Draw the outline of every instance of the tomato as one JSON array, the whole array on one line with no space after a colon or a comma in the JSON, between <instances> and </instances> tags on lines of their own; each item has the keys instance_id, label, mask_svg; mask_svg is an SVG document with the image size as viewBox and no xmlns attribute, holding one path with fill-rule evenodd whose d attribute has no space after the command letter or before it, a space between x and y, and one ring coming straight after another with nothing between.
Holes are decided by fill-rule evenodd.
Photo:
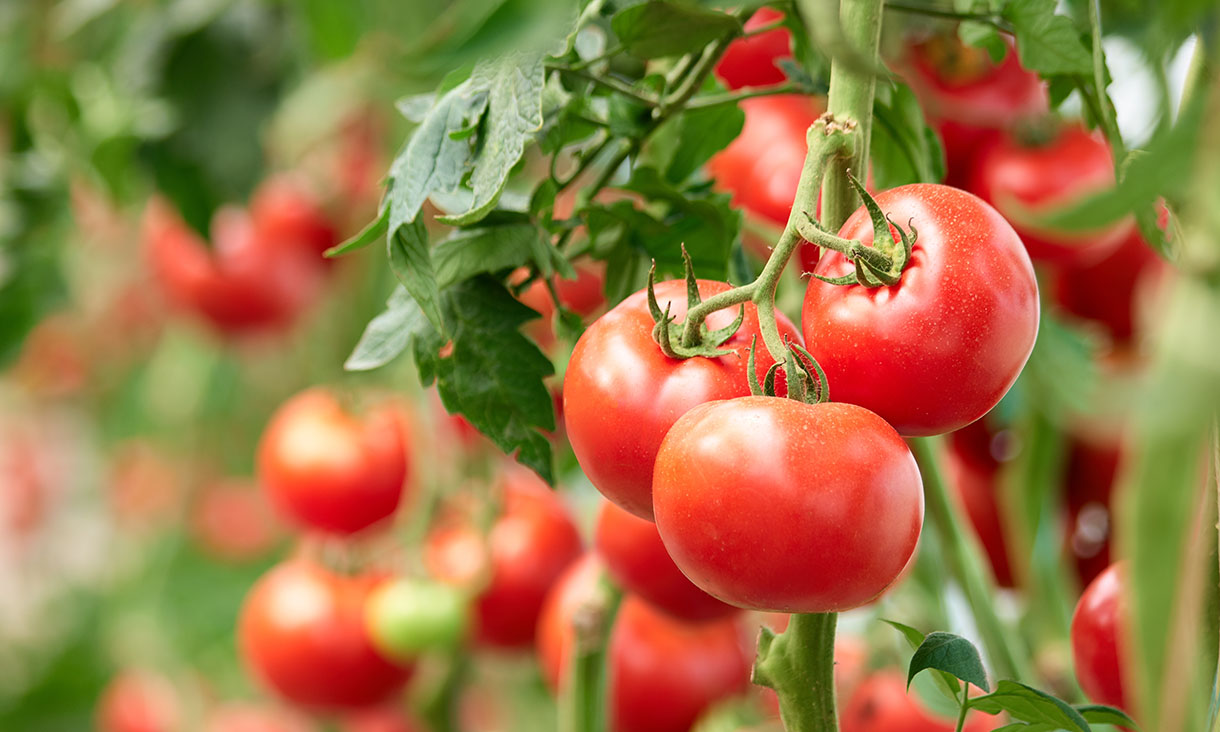
<instances>
[{"instance_id":1,"label":"tomato","mask_svg":"<svg viewBox=\"0 0 1220 732\"><path fill-rule=\"evenodd\" d=\"M980 455L971 453L971 447L959 447L973 437L950 440L945 462L947 480L955 490L965 509L967 516L987 555L997 584L1002 587L1016 587L1007 547L998 496L1000 463L989 455L983 460ZM981 420L952 434L980 432L987 436L987 430L979 428Z\"/></svg>"},{"instance_id":2,"label":"tomato","mask_svg":"<svg viewBox=\"0 0 1220 732\"><path fill-rule=\"evenodd\" d=\"M1076 677L1086 695L1094 702L1124 708L1126 700L1123 681L1122 646L1127 621L1126 578L1126 566L1121 562L1112 565L1096 577L1083 592L1073 615L1070 633Z\"/></svg>"},{"instance_id":3,"label":"tomato","mask_svg":"<svg viewBox=\"0 0 1220 732\"><path fill-rule=\"evenodd\" d=\"M575 455L588 478L608 499L637 516L652 519L652 476L656 453L667 430L684 412L699 403L749 394L746 357L752 339L758 337L757 371L761 379L773 362L762 343L755 305L746 304L744 323L722 347L735 353L713 359L699 357L679 360L667 358L653 339L653 321L648 309L646 292L640 291L629 297L592 324L578 340L565 373L563 399L566 430ZM655 293L662 310L669 304L673 317L686 317L686 287L684 281L674 280L656 284ZM728 326L736 317L736 308L713 313L706 321L710 329ZM699 290L704 298L730 288L724 282L699 281ZM782 313L776 313L780 334L799 341L799 334Z\"/></svg>"},{"instance_id":4,"label":"tomato","mask_svg":"<svg viewBox=\"0 0 1220 732\"><path fill-rule=\"evenodd\" d=\"M147 441L138 439L120 444L115 448L109 476L110 488L108 498L116 522L125 528L158 528L174 521L180 512L184 496L184 488L181 470L170 458Z\"/></svg>"},{"instance_id":5,"label":"tomato","mask_svg":"<svg viewBox=\"0 0 1220 732\"><path fill-rule=\"evenodd\" d=\"M1116 180L1109 146L1100 133L1088 131L1078 122L1057 129L1050 139L1041 144L1024 144L1013 134L996 135L980 145L971 169L969 189L997 208L1014 226L1033 259L1052 264L1087 264L1096 262L1115 250L1132 233L1133 219L1127 217L1096 230L1082 233L1057 232L1025 220L1047 212L1067 207L1090 195L1112 187Z\"/></svg>"},{"instance_id":6,"label":"tomato","mask_svg":"<svg viewBox=\"0 0 1220 732\"><path fill-rule=\"evenodd\" d=\"M438 649L451 649L459 644L466 630L468 612L466 599L460 592L448 585L422 580L402 578L382 585L369 598L366 611L366 626L376 648L390 659L410 659L427 650Z\"/></svg>"},{"instance_id":7,"label":"tomato","mask_svg":"<svg viewBox=\"0 0 1220 732\"><path fill-rule=\"evenodd\" d=\"M345 717L339 724L339 732L421 732L422 728L412 723L402 710L390 707L374 709L354 713Z\"/></svg>"},{"instance_id":8,"label":"tomato","mask_svg":"<svg viewBox=\"0 0 1220 732\"><path fill-rule=\"evenodd\" d=\"M393 663L377 653L365 629L364 617L367 598L384 579L375 575L343 577L303 560L282 562L257 581L244 602L238 622L239 650L249 670L280 697L303 707L320 710L356 709L380 704L399 692L411 675L412 667Z\"/></svg>"},{"instance_id":9,"label":"tomato","mask_svg":"<svg viewBox=\"0 0 1220 732\"><path fill-rule=\"evenodd\" d=\"M1032 265L1014 230L995 210L973 195L941 184L912 184L882 192L875 198L883 211L895 222L918 230L912 256L897 285L886 287L836 286L811 278L801 314L807 348L826 371L832 399L857 404L878 413L904 436L936 435L960 428L984 416L1012 386L1032 351L1039 320L1038 291ZM846 221L838 236L872 244L873 231L868 215L862 206ZM832 278L854 270L840 253L828 251L814 272Z\"/></svg>"},{"instance_id":10,"label":"tomato","mask_svg":"<svg viewBox=\"0 0 1220 732\"><path fill-rule=\"evenodd\" d=\"M1056 303L1068 314L1077 318L1100 324L1116 346L1130 346L1137 338L1137 319L1141 292L1169 274L1170 268L1150 247L1137 229L1133 229L1115 251L1094 264L1064 267L1056 273L1054 294Z\"/></svg>"},{"instance_id":11,"label":"tomato","mask_svg":"<svg viewBox=\"0 0 1220 732\"><path fill-rule=\"evenodd\" d=\"M548 591L563 571L582 552L582 541L578 530L559 498L533 473L517 466L507 466L500 478L500 511L485 539L469 519L444 521L427 536L424 559L429 571L439 580L478 592L474 605L475 641L483 645L500 648L520 648L533 642L538 615Z\"/></svg>"},{"instance_id":12,"label":"tomato","mask_svg":"<svg viewBox=\"0 0 1220 732\"><path fill-rule=\"evenodd\" d=\"M300 393L281 405L271 419L260 440L257 456L259 479L275 505L302 526L332 533L352 534L392 517L399 505L409 473L405 422L399 406L385 404L373 410L361 421L350 416L331 392L315 387Z\"/></svg>"},{"instance_id":13,"label":"tomato","mask_svg":"<svg viewBox=\"0 0 1220 732\"><path fill-rule=\"evenodd\" d=\"M912 692L908 692L903 674L892 670L875 673L859 685L844 709L840 720L841 732L955 732L957 719L936 716L923 705ZM994 728L998 722L994 716L972 711L967 714L964 732L985 732Z\"/></svg>"},{"instance_id":14,"label":"tomato","mask_svg":"<svg viewBox=\"0 0 1220 732\"><path fill-rule=\"evenodd\" d=\"M316 732L317 726L306 717L291 710L268 706L231 703L220 707L209 713L203 726L203 732Z\"/></svg>"},{"instance_id":15,"label":"tomato","mask_svg":"<svg viewBox=\"0 0 1220 732\"><path fill-rule=\"evenodd\" d=\"M1121 455L1120 444L1106 440L1092 442L1073 437L1069 445L1064 478L1068 511L1068 547L1082 584L1088 584L1111 564L1111 550L1112 498Z\"/></svg>"},{"instance_id":16,"label":"tomato","mask_svg":"<svg viewBox=\"0 0 1220 732\"><path fill-rule=\"evenodd\" d=\"M609 502L604 502L598 515L595 537L596 550L615 582L628 591L635 593L658 609L686 621L702 621L725 617L736 613L737 609L710 596L691 583L681 572L667 553L654 523L636 516Z\"/></svg>"},{"instance_id":17,"label":"tomato","mask_svg":"<svg viewBox=\"0 0 1220 732\"><path fill-rule=\"evenodd\" d=\"M780 59L791 58L791 34L787 28L778 28L749 37L737 39L730 44L715 69L716 74L731 90L749 86L766 86L784 82L787 78L777 63ZM771 8L759 8L744 25L744 30L747 34L784 19L784 14Z\"/></svg>"},{"instance_id":18,"label":"tomato","mask_svg":"<svg viewBox=\"0 0 1220 732\"><path fill-rule=\"evenodd\" d=\"M264 245L298 250L311 257L320 258L323 252L338 243L337 233L321 204L303 183L288 176L278 176L265 180L253 194L250 203L250 213L256 234L262 241Z\"/></svg>"},{"instance_id":19,"label":"tomato","mask_svg":"<svg viewBox=\"0 0 1220 732\"><path fill-rule=\"evenodd\" d=\"M740 607L781 612L817 613L846 610L871 602L896 580L915 550L923 518L922 481L913 457L899 435L877 415L854 405L839 403L810 405L783 398L749 396L699 405L679 419L666 436L656 460L654 499L657 527L670 556L690 581L717 598Z\"/></svg>"},{"instance_id":20,"label":"tomato","mask_svg":"<svg viewBox=\"0 0 1220 732\"><path fill-rule=\"evenodd\" d=\"M315 299L321 283L319 264L309 258L261 243L248 216L239 209L227 208L219 210L212 220L212 249L181 220L165 201L154 199L146 208L143 224L143 235L152 272L172 303L203 318L222 333L233 334L285 327Z\"/></svg>"},{"instance_id":21,"label":"tomato","mask_svg":"<svg viewBox=\"0 0 1220 732\"><path fill-rule=\"evenodd\" d=\"M575 265L576 279L570 280L555 276L553 282L560 302L580 316L589 317L605 305L604 288L604 265L599 262L582 262ZM543 279L537 279L521 293L518 300L540 314L539 319L528 321L524 331L546 352L555 344L554 320L556 307Z\"/></svg>"},{"instance_id":22,"label":"tomato","mask_svg":"<svg viewBox=\"0 0 1220 732\"><path fill-rule=\"evenodd\" d=\"M613 732L686 732L705 709L719 699L745 691L749 677L752 655L741 627L731 619L694 624L684 623L656 610L637 597L627 595L621 604L608 641L609 713ZM589 555L570 568L551 593L539 622L537 653L545 677L553 690L562 687L571 652L573 617L592 592L602 569L597 559Z\"/></svg>"},{"instance_id":23,"label":"tomato","mask_svg":"<svg viewBox=\"0 0 1220 732\"><path fill-rule=\"evenodd\" d=\"M264 556L271 550L280 537L281 527L266 498L251 481L228 479L207 484L195 499L190 516L190 528L195 539L204 550L215 557L229 561L247 561Z\"/></svg>"},{"instance_id":24,"label":"tomato","mask_svg":"<svg viewBox=\"0 0 1220 732\"><path fill-rule=\"evenodd\" d=\"M96 713L97 732L176 732L181 726L181 714L177 695L172 685L166 678L153 673L138 671L123 671L108 683L99 698Z\"/></svg>"},{"instance_id":25,"label":"tomato","mask_svg":"<svg viewBox=\"0 0 1220 732\"><path fill-rule=\"evenodd\" d=\"M905 78L919 99L929 120L938 131L944 144L947 171L946 182L957 187L964 186L976 148L988 135L989 131L1011 129L1023 121L1040 117L1048 111L1048 95L1046 85L1036 74L1021 67L1011 41L1005 40L1006 54L999 64L992 62L986 50L966 46L953 34L941 34L909 46L905 67Z\"/></svg>"}]
</instances>

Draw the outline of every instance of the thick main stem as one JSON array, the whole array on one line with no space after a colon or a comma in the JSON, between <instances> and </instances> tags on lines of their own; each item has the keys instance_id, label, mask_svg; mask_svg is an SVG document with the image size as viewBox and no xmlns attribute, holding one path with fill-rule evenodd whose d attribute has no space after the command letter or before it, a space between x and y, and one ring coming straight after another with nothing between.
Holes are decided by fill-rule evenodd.
<instances>
[{"instance_id":1,"label":"thick main stem","mask_svg":"<svg viewBox=\"0 0 1220 732\"><path fill-rule=\"evenodd\" d=\"M966 519L951 498L940 467L935 444L928 438L912 438L909 442L922 474L927 511L940 540L951 571L964 592L986 649L998 676L1006 678L1030 679L1026 656L1016 651L1010 641L1010 636L995 613L993 602L994 585L980 559L983 553L975 538L963 531Z\"/></svg>"},{"instance_id":2,"label":"thick main stem","mask_svg":"<svg viewBox=\"0 0 1220 732\"><path fill-rule=\"evenodd\" d=\"M759 654L754 671L754 682L777 691L782 722L788 732L836 732L838 728L835 705L834 664L834 644L837 613L820 614L793 614L784 633L775 637L765 632L759 642Z\"/></svg>"},{"instance_id":3,"label":"thick main stem","mask_svg":"<svg viewBox=\"0 0 1220 732\"><path fill-rule=\"evenodd\" d=\"M822 184L822 199L821 220L826 230L837 231L857 206L856 194L845 174L850 170L863 180L866 176L876 79L871 71L854 68L850 64L834 63L831 70L827 110L840 122L854 122L858 127L855 149L833 160ZM884 0L841 0L840 17L844 43L868 59L877 59ZM825 0L797 0L803 18L816 16L815 5Z\"/></svg>"}]
</instances>

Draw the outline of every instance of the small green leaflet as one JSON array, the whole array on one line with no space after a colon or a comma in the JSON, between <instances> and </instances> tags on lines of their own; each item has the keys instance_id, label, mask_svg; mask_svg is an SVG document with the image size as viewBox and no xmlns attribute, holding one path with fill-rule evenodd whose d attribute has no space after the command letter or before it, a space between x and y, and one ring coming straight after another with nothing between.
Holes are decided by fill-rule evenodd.
<instances>
[{"instance_id":1,"label":"small green leaflet","mask_svg":"<svg viewBox=\"0 0 1220 732\"><path fill-rule=\"evenodd\" d=\"M649 0L648 2L623 9L614 15L611 25L619 41L628 52L640 58L654 58L680 55L698 51L711 42L733 33L740 33L742 28L740 21L728 14L668 0Z\"/></svg>"},{"instance_id":2,"label":"small green leaflet","mask_svg":"<svg viewBox=\"0 0 1220 732\"><path fill-rule=\"evenodd\" d=\"M1056 730L1065 730L1069 732L1090 732L1089 723L1076 709L1057 698L1021 683L1009 680L1000 680L994 693L971 699L970 706L991 714L1006 712L1011 718L1033 725L1035 729ZM1018 726L1013 729L1025 729Z\"/></svg>"},{"instance_id":3,"label":"small green leaflet","mask_svg":"<svg viewBox=\"0 0 1220 732\"><path fill-rule=\"evenodd\" d=\"M391 270L415 300L428 320L440 331L445 332L445 326L439 307L439 288L434 273L430 254L428 233L422 219L418 218L390 231L387 240L387 251Z\"/></svg>"},{"instance_id":4,"label":"small green leaflet","mask_svg":"<svg viewBox=\"0 0 1220 732\"><path fill-rule=\"evenodd\" d=\"M1044 76L1061 75L1089 75L1092 70L1092 57L1072 19L1055 13L1057 4L1055 0L1009 0L1004 5L1001 16L1012 25L1015 33L1018 55L1022 66Z\"/></svg>"},{"instance_id":5,"label":"small green leaflet","mask_svg":"<svg viewBox=\"0 0 1220 732\"><path fill-rule=\"evenodd\" d=\"M910 662L907 681L909 685L914 676L924 669L931 669L946 672L985 691L990 690L983 665L978 651L969 640L947 632L936 631L927 635L915 652Z\"/></svg>"},{"instance_id":6,"label":"small green leaflet","mask_svg":"<svg viewBox=\"0 0 1220 732\"><path fill-rule=\"evenodd\" d=\"M960 706L959 700L961 687L959 682L953 674L940 670L933 669L932 677L938 690L946 697ZM892 620L884 619L881 620L901 632L913 651L921 647L926 637L921 631L912 627ZM908 688L912 679L914 674L908 674Z\"/></svg>"},{"instance_id":7,"label":"small green leaflet","mask_svg":"<svg viewBox=\"0 0 1220 732\"><path fill-rule=\"evenodd\" d=\"M679 132L677 146L665 170L665 178L676 185L684 181L710 158L734 140L741 132L745 119L744 112L735 104L721 104L713 106L685 111L678 119Z\"/></svg>"},{"instance_id":8,"label":"small green leaflet","mask_svg":"<svg viewBox=\"0 0 1220 732\"><path fill-rule=\"evenodd\" d=\"M1113 707L1102 705L1079 705L1074 708L1090 723L1107 724L1135 729L1137 725L1130 717L1120 710Z\"/></svg>"},{"instance_id":9,"label":"small green leaflet","mask_svg":"<svg viewBox=\"0 0 1220 732\"><path fill-rule=\"evenodd\" d=\"M344 368L349 371L365 371L378 368L392 361L408 347L413 336L430 327L418 305L400 284L387 300L386 309L368 323L359 341L344 364Z\"/></svg>"}]
</instances>

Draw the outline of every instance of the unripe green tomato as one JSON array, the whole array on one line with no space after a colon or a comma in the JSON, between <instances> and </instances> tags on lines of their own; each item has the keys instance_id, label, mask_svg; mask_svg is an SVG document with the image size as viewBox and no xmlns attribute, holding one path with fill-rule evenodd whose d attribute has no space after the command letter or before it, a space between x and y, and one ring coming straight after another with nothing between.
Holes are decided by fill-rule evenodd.
<instances>
[{"instance_id":1,"label":"unripe green tomato","mask_svg":"<svg viewBox=\"0 0 1220 732\"><path fill-rule=\"evenodd\" d=\"M469 617L468 600L458 589L437 582L415 579L400 579L383 585L369 597L365 613L366 628L376 648L388 657L398 660L412 659L422 652L451 649L460 643L466 632Z\"/></svg>"}]
</instances>

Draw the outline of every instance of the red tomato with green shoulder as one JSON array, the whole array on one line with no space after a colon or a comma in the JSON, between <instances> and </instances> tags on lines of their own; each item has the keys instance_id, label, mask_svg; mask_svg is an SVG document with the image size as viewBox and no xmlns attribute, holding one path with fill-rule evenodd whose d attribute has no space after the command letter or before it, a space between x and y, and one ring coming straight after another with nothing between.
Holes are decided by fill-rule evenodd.
<instances>
[{"instance_id":1,"label":"red tomato with green shoulder","mask_svg":"<svg viewBox=\"0 0 1220 732\"><path fill-rule=\"evenodd\" d=\"M1036 74L1021 67L1012 43L1005 40L1006 54L998 64L992 61L987 51L965 45L953 34L939 34L909 45L904 66L904 76L919 99L927 117L939 133L944 145L947 173L946 182L957 187L965 185L976 148L993 131L1011 129L1025 121L1039 118L1047 113L1049 104L1047 86Z\"/></svg>"},{"instance_id":2,"label":"red tomato with green shoulder","mask_svg":"<svg viewBox=\"0 0 1220 732\"><path fill-rule=\"evenodd\" d=\"M95 717L98 732L175 732L181 727L181 711L177 694L172 684L165 677L151 672L128 670L119 673L106 685L98 701Z\"/></svg>"},{"instance_id":3,"label":"red tomato with green shoulder","mask_svg":"<svg viewBox=\"0 0 1220 732\"><path fill-rule=\"evenodd\" d=\"M957 719L937 715L928 710L907 687L904 675L892 669L877 673L862 682L855 690L843 711L840 722L842 732L955 732ZM998 725L996 717L972 710L967 716L962 732L987 732Z\"/></svg>"},{"instance_id":4,"label":"red tomato with green shoulder","mask_svg":"<svg viewBox=\"0 0 1220 732\"><path fill-rule=\"evenodd\" d=\"M847 610L871 602L895 582L913 554L923 521L922 480L913 456L897 432L875 414L852 404L830 403L811 405L776 397L748 396L698 405L679 419L668 433L657 455L653 494L656 522L666 549L685 576L709 594L737 607L780 612L819 613Z\"/></svg>"},{"instance_id":5,"label":"red tomato with green shoulder","mask_svg":"<svg viewBox=\"0 0 1220 732\"><path fill-rule=\"evenodd\" d=\"M666 432L681 415L698 403L750 394L747 377L748 351L753 338L758 338L757 373L761 380L773 362L762 343L756 306L746 303L744 320L738 331L720 347L733 354L714 358L671 359L662 352L652 336L654 325L648 306L645 290L630 296L591 325L578 340L564 376L563 403L564 422L572 448L587 477L600 492L623 509L643 518L652 519L652 476L656 453ZM655 293L662 311L669 305L671 315L683 320L686 313L686 283L680 279L657 283ZM736 320L736 308L713 312L706 322L710 330L724 327ZM703 298L730 289L726 283L700 280L698 287ZM782 313L776 313L780 335L799 342L800 335Z\"/></svg>"},{"instance_id":6,"label":"red tomato with green shoulder","mask_svg":"<svg viewBox=\"0 0 1220 732\"><path fill-rule=\"evenodd\" d=\"M943 185L914 183L877 194L876 201L893 222L918 230L910 260L896 285L871 288L857 284L838 286L810 278L804 301L802 322L807 348L826 371L832 400L860 405L877 413L904 436L934 435L954 431L980 418L998 403L1018 377L1032 350L1039 322L1038 288L1031 262L1014 229L991 206L969 193ZM846 221L838 236L872 245L873 228L863 206ZM814 271L831 279L854 272L854 267L838 252L827 252Z\"/></svg>"},{"instance_id":7,"label":"red tomato with green shoulder","mask_svg":"<svg viewBox=\"0 0 1220 732\"><path fill-rule=\"evenodd\" d=\"M1086 695L1094 702L1124 709L1127 702L1123 679L1123 647L1128 619L1126 592L1126 565L1120 562L1112 565L1095 578L1084 591L1073 614L1070 634L1076 677Z\"/></svg>"},{"instance_id":8,"label":"red tomato with green shoulder","mask_svg":"<svg viewBox=\"0 0 1220 732\"><path fill-rule=\"evenodd\" d=\"M403 496L409 472L406 420L399 405L381 404L359 419L349 414L333 394L321 388L311 388L291 398L275 411L259 442L257 456L259 480L273 502L285 515L304 527L337 534L354 534L388 519L395 513Z\"/></svg>"},{"instance_id":9,"label":"red tomato with green shoulder","mask_svg":"<svg viewBox=\"0 0 1220 732\"><path fill-rule=\"evenodd\" d=\"M595 547L611 576L624 590L634 593L656 608L682 620L697 622L726 617L737 613L738 609L707 594L690 582L674 563L665 549L655 524L632 514L610 502L604 502L598 514L595 532Z\"/></svg>"},{"instance_id":10,"label":"red tomato with green shoulder","mask_svg":"<svg viewBox=\"0 0 1220 732\"><path fill-rule=\"evenodd\" d=\"M412 666L392 663L376 651L365 629L365 606L368 596L386 579L377 575L343 576L301 559L279 564L258 580L243 603L238 622L239 651L250 672L280 697L301 707L322 711L358 709L381 704L400 692L412 673Z\"/></svg>"},{"instance_id":11,"label":"red tomato with green shoulder","mask_svg":"<svg viewBox=\"0 0 1220 732\"><path fill-rule=\"evenodd\" d=\"M748 86L766 86L784 82L786 78L777 61L791 57L791 33L785 28L781 27L732 41L714 70L716 75L732 90ZM762 7L744 24L744 31L748 34L781 21L784 17L783 13L771 8Z\"/></svg>"},{"instance_id":12,"label":"red tomato with green shoulder","mask_svg":"<svg viewBox=\"0 0 1220 732\"><path fill-rule=\"evenodd\" d=\"M636 596L628 595L622 600L608 641L609 707L611 732L686 732L699 716L716 701L747 690L752 654L751 644L741 625L729 618L691 625L656 610ZM593 593L602 571L599 561L590 554L569 569L553 591L539 620L537 651L543 675L553 690L561 690L571 653L574 616Z\"/></svg>"},{"instance_id":13,"label":"red tomato with green shoulder","mask_svg":"<svg viewBox=\"0 0 1220 732\"><path fill-rule=\"evenodd\" d=\"M1116 184L1111 149L1099 132L1090 132L1079 123L1069 123L1050 132L1048 139L1023 141L1016 133L997 134L979 146L971 171L969 189L991 204L1013 224L1034 261L1058 265L1095 263L1115 250L1131 233L1134 223L1130 215L1093 231L1073 233L1053 230L1035 222L1037 216L1069 207Z\"/></svg>"},{"instance_id":14,"label":"red tomato with green shoulder","mask_svg":"<svg viewBox=\"0 0 1220 732\"><path fill-rule=\"evenodd\" d=\"M501 475L499 487L500 512L484 538L470 516L446 517L427 537L424 550L425 565L437 580L471 590L475 595L473 610L475 641L485 646L511 649L529 646L533 642L538 616L547 593L564 570L580 556L583 547L579 532L566 508L555 493L533 473L517 466L507 466Z\"/></svg>"}]
</instances>

